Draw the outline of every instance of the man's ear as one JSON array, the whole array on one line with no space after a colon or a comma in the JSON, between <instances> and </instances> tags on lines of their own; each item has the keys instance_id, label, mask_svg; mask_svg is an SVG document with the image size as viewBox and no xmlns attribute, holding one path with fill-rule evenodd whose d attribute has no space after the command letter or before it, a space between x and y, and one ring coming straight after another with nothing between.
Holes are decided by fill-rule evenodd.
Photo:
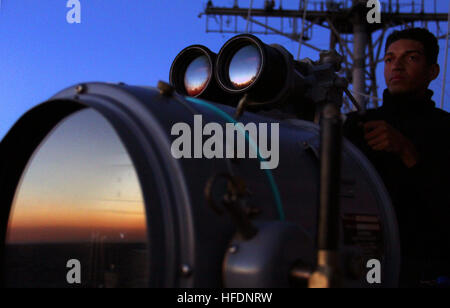
<instances>
[{"instance_id":1,"label":"man's ear","mask_svg":"<svg viewBox=\"0 0 450 308\"><path fill-rule=\"evenodd\" d=\"M430 78L430 82L436 80L440 73L440 68L439 64L434 64L432 65L431 65L429 77Z\"/></svg>"}]
</instances>

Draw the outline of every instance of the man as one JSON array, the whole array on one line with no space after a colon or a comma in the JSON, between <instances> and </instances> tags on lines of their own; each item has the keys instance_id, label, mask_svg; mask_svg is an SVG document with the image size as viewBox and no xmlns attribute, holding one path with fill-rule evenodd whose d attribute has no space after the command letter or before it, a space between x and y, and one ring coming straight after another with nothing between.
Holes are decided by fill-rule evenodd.
<instances>
[{"instance_id":1,"label":"man","mask_svg":"<svg viewBox=\"0 0 450 308\"><path fill-rule=\"evenodd\" d=\"M353 113L349 114L344 127L344 135L363 151L378 171L390 193L398 219L402 251L401 286L410 287L424 286L432 284L436 286L443 281L443 277L450 277L450 114L437 108L431 99L433 92L428 89L430 83L438 77L440 69L437 63L439 48L436 37L425 29L416 28L392 33L387 39L385 54L385 78L388 89L384 93L384 102L381 108L370 110L363 116Z\"/></svg>"}]
</instances>

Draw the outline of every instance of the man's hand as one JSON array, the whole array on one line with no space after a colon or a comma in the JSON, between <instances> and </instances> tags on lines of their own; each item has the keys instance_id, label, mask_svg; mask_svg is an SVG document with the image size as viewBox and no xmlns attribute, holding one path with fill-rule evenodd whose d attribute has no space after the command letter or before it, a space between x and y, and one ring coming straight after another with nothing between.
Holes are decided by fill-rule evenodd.
<instances>
[{"instance_id":1,"label":"man's hand","mask_svg":"<svg viewBox=\"0 0 450 308\"><path fill-rule=\"evenodd\" d=\"M386 122L384 121L372 121L364 124L365 138L371 148L376 151L384 151L396 154L409 169L413 167L419 162L419 156L416 148L412 142L401 133Z\"/></svg>"}]
</instances>

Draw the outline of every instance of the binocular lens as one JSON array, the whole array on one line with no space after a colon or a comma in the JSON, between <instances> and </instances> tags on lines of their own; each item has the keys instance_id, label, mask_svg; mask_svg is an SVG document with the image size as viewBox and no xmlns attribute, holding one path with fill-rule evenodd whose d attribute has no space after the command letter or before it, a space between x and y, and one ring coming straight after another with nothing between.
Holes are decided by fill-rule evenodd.
<instances>
[{"instance_id":1,"label":"binocular lens","mask_svg":"<svg viewBox=\"0 0 450 308\"><path fill-rule=\"evenodd\" d=\"M229 79L234 87L238 90L246 88L254 82L260 72L262 59L261 55L259 51L255 46L251 45L247 45L237 51L230 61L229 70Z\"/></svg>"},{"instance_id":2,"label":"binocular lens","mask_svg":"<svg viewBox=\"0 0 450 308\"><path fill-rule=\"evenodd\" d=\"M208 83L211 77L212 69L206 56L199 56L190 63L187 68L185 73L184 80L185 87L186 91L189 96L195 96L199 94L204 90Z\"/></svg>"}]
</instances>

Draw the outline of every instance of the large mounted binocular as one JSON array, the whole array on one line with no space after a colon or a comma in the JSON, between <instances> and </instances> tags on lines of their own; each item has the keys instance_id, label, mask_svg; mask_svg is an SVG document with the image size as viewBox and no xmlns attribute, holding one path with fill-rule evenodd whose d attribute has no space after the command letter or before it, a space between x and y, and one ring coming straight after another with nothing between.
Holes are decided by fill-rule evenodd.
<instances>
[{"instance_id":1,"label":"large mounted binocular","mask_svg":"<svg viewBox=\"0 0 450 308\"><path fill-rule=\"evenodd\" d=\"M170 73L170 81L178 93L235 106L238 100L245 94L249 95L250 106L279 106L289 101L300 99L305 91L305 79L308 74L308 63L295 61L290 53L283 47L279 45L267 45L255 36L243 34L228 40L217 55L206 47L199 45L189 46L180 52L173 62Z\"/></svg>"},{"instance_id":2,"label":"large mounted binocular","mask_svg":"<svg viewBox=\"0 0 450 308\"><path fill-rule=\"evenodd\" d=\"M320 60L315 62L309 59L295 61L292 55L283 47L277 44L267 45L253 35L243 34L232 38L223 46L218 54L201 45L193 45L186 48L179 53L173 62L170 72L170 81L172 85L179 94L217 102L235 107L245 96L246 106L255 111L275 109L292 114L301 119L312 120L320 111L320 104L326 100L324 88L337 87L343 90L347 88L348 83L335 73L340 70L343 58L335 52L323 51L320 56Z\"/></svg>"}]
</instances>

